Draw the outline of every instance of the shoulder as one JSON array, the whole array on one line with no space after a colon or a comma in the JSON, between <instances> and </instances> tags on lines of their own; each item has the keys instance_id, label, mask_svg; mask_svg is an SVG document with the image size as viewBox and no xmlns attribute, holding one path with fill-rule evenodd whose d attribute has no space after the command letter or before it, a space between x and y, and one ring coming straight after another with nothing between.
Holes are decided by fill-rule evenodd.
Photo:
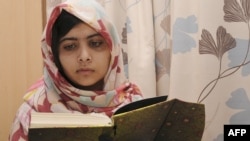
<instances>
[{"instance_id":1,"label":"shoulder","mask_svg":"<svg viewBox=\"0 0 250 141\"><path fill-rule=\"evenodd\" d=\"M41 78L29 88L23 98L25 100L23 101L29 102L36 94L40 95L39 94L43 93L44 89L44 80L45 79Z\"/></svg>"},{"instance_id":2,"label":"shoulder","mask_svg":"<svg viewBox=\"0 0 250 141\"><path fill-rule=\"evenodd\" d=\"M30 116L32 111L34 111L32 107L27 103L24 102L19 108L15 116L15 118L12 124L10 135L10 137L16 137L21 138L21 136L25 136L27 135L30 122Z\"/></svg>"}]
</instances>

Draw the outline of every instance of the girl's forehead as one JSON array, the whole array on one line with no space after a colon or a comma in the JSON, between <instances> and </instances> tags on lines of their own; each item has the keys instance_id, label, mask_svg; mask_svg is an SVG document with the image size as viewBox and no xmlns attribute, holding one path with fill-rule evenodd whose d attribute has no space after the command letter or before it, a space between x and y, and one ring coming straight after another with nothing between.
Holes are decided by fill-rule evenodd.
<instances>
[{"instance_id":1,"label":"girl's forehead","mask_svg":"<svg viewBox=\"0 0 250 141\"><path fill-rule=\"evenodd\" d=\"M77 33L83 35L87 35L95 33L97 33L97 31L85 23L80 23L76 25L67 33L69 34L73 33Z\"/></svg>"},{"instance_id":2,"label":"girl's forehead","mask_svg":"<svg viewBox=\"0 0 250 141\"><path fill-rule=\"evenodd\" d=\"M74 27L64 36L60 39L60 42L66 38L73 38L78 39L76 38L86 39L90 39L96 37L101 38L99 37L104 38L102 35L92 28L86 24L85 23L81 23L79 24Z\"/></svg>"}]
</instances>

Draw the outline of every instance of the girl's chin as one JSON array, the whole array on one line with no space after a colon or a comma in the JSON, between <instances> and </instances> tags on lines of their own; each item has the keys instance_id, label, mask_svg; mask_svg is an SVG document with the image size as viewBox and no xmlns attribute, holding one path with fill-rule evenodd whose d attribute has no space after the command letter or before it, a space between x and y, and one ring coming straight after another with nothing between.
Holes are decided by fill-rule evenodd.
<instances>
[{"instance_id":1,"label":"girl's chin","mask_svg":"<svg viewBox=\"0 0 250 141\"><path fill-rule=\"evenodd\" d=\"M99 82L92 84L94 83L87 83L89 84L83 83L79 83L75 85L76 87L83 90L87 90L98 91L103 89L103 83L97 83Z\"/></svg>"}]
</instances>

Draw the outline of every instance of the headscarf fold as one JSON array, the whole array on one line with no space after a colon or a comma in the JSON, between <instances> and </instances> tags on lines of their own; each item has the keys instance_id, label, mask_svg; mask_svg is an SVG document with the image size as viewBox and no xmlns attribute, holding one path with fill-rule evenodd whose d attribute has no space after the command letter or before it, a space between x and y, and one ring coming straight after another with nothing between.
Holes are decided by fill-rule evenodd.
<instances>
[{"instance_id":1,"label":"headscarf fold","mask_svg":"<svg viewBox=\"0 0 250 141\"><path fill-rule=\"evenodd\" d=\"M131 102L141 99L142 97L140 90L136 85L128 81L124 75L122 54L120 44L120 40L114 26L105 13L105 10L94 0L67 0L67 1L58 5L53 9L49 18L42 37L42 45L41 47L44 64L44 73L42 78L30 88L24 98L25 102L20 107L17 113L10 136L10 140L14 141L20 139L27 139L28 128L30 121L30 116L31 112L52 112L56 113L60 112L83 113L92 113L90 112L102 113L110 116L120 107ZM104 79L104 89L101 91L88 91L77 88L72 85L61 75L56 65L55 64L51 47L52 27L62 10L64 10L78 18L93 28L104 37L110 48L111 56L110 65L107 73Z\"/></svg>"}]
</instances>

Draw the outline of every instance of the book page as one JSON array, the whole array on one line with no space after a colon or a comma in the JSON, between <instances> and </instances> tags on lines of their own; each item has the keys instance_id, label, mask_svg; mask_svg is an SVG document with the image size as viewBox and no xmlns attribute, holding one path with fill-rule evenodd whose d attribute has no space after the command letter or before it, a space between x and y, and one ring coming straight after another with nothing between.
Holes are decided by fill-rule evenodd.
<instances>
[{"instance_id":1,"label":"book page","mask_svg":"<svg viewBox=\"0 0 250 141\"><path fill-rule=\"evenodd\" d=\"M64 127L80 127L99 126L111 126L112 124L112 120L107 116L103 114L93 113L89 114L73 113L41 113L35 112L31 114L31 121L30 128L45 128Z\"/></svg>"}]
</instances>

